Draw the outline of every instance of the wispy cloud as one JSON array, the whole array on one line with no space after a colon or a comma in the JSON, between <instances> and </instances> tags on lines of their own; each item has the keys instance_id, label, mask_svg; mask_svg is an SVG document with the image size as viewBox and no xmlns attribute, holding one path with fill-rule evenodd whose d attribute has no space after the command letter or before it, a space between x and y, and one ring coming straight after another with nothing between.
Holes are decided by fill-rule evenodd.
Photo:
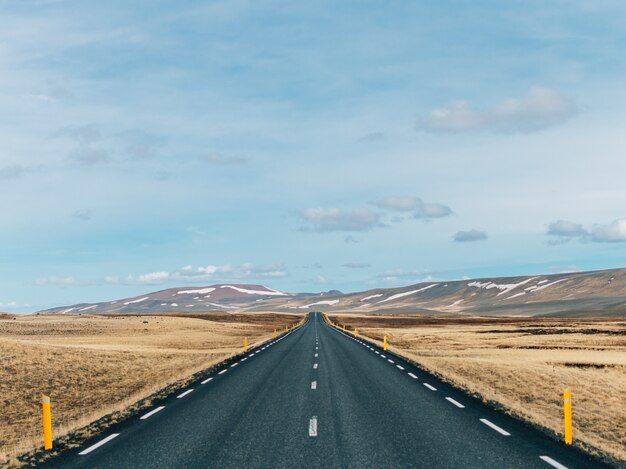
<instances>
[{"instance_id":1,"label":"wispy cloud","mask_svg":"<svg viewBox=\"0 0 626 469\"><path fill-rule=\"evenodd\" d=\"M473 242L478 241L485 240L489 237L486 232L474 229L464 231L458 231L453 237L454 242Z\"/></svg>"},{"instance_id":2,"label":"wispy cloud","mask_svg":"<svg viewBox=\"0 0 626 469\"><path fill-rule=\"evenodd\" d=\"M500 132L531 132L541 130L563 122L569 119L579 112L579 108L573 99L555 90L541 87L532 87L526 95L519 98L511 98L503 101L488 110L474 110L467 101L454 101L442 107L434 109L418 121L418 129L439 132L459 132L479 130L488 130Z\"/></svg>"},{"instance_id":3,"label":"wispy cloud","mask_svg":"<svg viewBox=\"0 0 626 469\"><path fill-rule=\"evenodd\" d=\"M88 221L92 219L93 214L91 210L87 209L79 209L81 210L77 210L72 213L72 217L82 221Z\"/></svg>"},{"instance_id":4,"label":"wispy cloud","mask_svg":"<svg viewBox=\"0 0 626 469\"><path fill-rule=\"evenodd\" d=\"M453 213L451 208L441 203L433 202L424 202L420 197L406 196L388 196L373 202L374 205L385 210L401 212L413 212L414 218L423 219L431 219L447 217Z\"/></svg>"},{"instance_id":5,"label":"wispy cloud","mask_svg":"<svg viewBox=\"0 0 626 469\"><path fill-rule=\"evenodd\" d=\"M10 165L12 166L7 166L0 168L0 180L4 180L19 179L30 170L22 165Z\"/></svg>"},{"instance_id":6,"label":"wispy cloud","mask_svg":"<svg viewBox=\"0 0 626 469\"><path fill-rule=\"evenodd\" d=\"M247 158L239 156L225 156L220 153L211 153L204 158L205 162L214 165L242 165L248 162Z\"/></svg>"},{"instance_id":7,"label":"wispy cloud","mask_svg":"<svg viewBox=\"0 0 626 469\"><path fill-rule=\"evenodd\" d=\"M370 267L371 265L367 263L357 262L348 262L350 263L346 263L342 264L342 267L344 267L352 269L361 269Z\"/></svg>"},{"instance_id":8,"label":"wispy cloud","mask_svg":"<svg viewBox=\"0 0 626 469\"><path fill-rule=\"evenodd\" d=\"M248 263L238 265L230 265L232 264L199 266L188 265L173 271L155 271L137 275L129 274L125 276L106 276L103 281L108 284L139 285L158 285L170 282L188 282L193 283L204 282L233 281L247 279L273 279L285 277L289 274L282 264L263 266L259 266Z\"/></svg>"},{"instance_id":9,"label":"wispy cloud","mask_svg":"<svg viewBox=\"0 0 626 469\"><path fill-rule=\"evenodd\" d=\"M35 280L35 284L40 286L49 285L64 286L75 285L78 281L72 276L63 277L53 276L41 278Z\"/></svg>"},{"instance_id":10,"label":"wispy cloud","mask_svg":"<svg viewBox=\"0 0 626 469\"><path fill-rule=\"evenodd\" d=\"M367 231L377 227L384 226L381 220L381 215L367 208L359 208L345 211L337 208L307 208L300 212L301 218L308 222L309 226L303 229L319 232L342 231Z\"/></svg>"}]
</instances>

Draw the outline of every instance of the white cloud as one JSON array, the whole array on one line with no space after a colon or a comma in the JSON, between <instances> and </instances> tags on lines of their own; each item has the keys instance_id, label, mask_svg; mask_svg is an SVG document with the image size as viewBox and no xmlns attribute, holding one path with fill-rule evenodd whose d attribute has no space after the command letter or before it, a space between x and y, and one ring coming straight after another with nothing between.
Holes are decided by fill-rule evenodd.
<instances>
[{"instance_id":1,"label":"white cloud","mask_svg":"<svg viewBox=\"0 0 626 469\"><path fill-rule=\"evenodd\" d=\"M485 240L489 237L486 232L474 229L464 231L458 231L453 237L454 242L473 242L478 241Z\"/></svg>"},{"instance_id":2,"label":"white cloud","mask_svg":"<svg viewBox=\"0 0 626 469\"><path fill-rule=\"evenodd\" d=\"M447 105L434 109L419 121L418 128L423 130L443 132L459 132L475 130L491 130L501 132L531 132L541 130L563 122L574 116L580 110L573 99L555 90L541 87L532 87L524 97L507 99L486 110L475 110L465 101L454 101Z\"/></svg>"},{"instance_id":3,"label":"white cloud","mask_svg":"<svg viewBox=\"0 0 626 469\"><path fill-rule=\"evenodd\" d=\"M626 242L626 218L622 218L605 225L597 225L593 227L592 234L592 240L598 242Z\"/></svg>"},{"instance_id":4,"label":"white cloud","mask_svg":"<svg viewBox=\"0 0 626 469\"><path fill-rule=\"evenodd\" d=\"M558 220L549 224L547 234L554 236L575 237L588 235L588 232L583 228L582 224L578 224L570 221L564 220Z\"/></svg>"},{"instance_id":5,"label":"white cloud","mask_svg":"<svg viewBox=\"0 0 626 469\"><path fill-rule=\"evenodd\" d=\"M320 232L337 231L367 231L377 227L383 226L380 220L380 214L366 208L359 208L348 211L343 211L337 208L308 208L301 211L301 217L312 225L312 230Z\"/></svg>"},{"instance_id":6,"label":"white cloud","mask_svg":"<svg viewBox=\"0 0 626 469\"><path fill-rule=\"evenodd\" d=\"M566 243L576 238L582 242L614 243L621 242L626 242L626 218L621 218L607 224L597 224L593 226L591 230L587 230L580 224L564 220L559 220L549 224L547 234L555 239L551 240L549 244L556 245Z\"/></svg>"}]
</instances>

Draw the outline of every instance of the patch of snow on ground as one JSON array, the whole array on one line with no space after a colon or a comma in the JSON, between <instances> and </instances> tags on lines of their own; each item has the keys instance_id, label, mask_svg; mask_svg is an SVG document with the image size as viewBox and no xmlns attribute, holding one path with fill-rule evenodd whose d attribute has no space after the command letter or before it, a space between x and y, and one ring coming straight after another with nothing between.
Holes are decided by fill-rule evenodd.
<instances>
[{"instance_id":1,"label":"patch of snow on ground","mask_svg":"<svg viewBox=\"0 0 626 469\"><path fill-rule=\"evenodd\" d=\"M309 308L310 307L316 305L327 305L332 306L340 302L338 301L340 300L322 300L324 301L320 301L299 307L301 309Z\"/></svg>"},{"instance_id":2,"label":"patch of snow on ground","mask_svg":"<svg viewBox=\"0 0 626 469\"><path fill-rule=\"evenodd\" d=\"M542 290L559 283L566 280L567 279L561 279L550 283L545 284L535 289L533 292L536 292Z\"/></svg>"},{"instance_id":3,"label":"patch of snow on ground","mask_svg":"<svg viewBox=\"0 0 626 469\"><path fill-rule=\"evenodd\" d=\"M462 302L463 300L464 299L459 299L461 300L458 300L447 306L446 308L448 308L456 306Z\"/></svg>"},{"instance_id":4,"label":"patch of snow on ground","mask_svg":"<svg viewBox=\"0 0 626 469\"><path fill-rule=\"evenodd\" d=\"M124 303L124 305L126 305L138 303L149 299L149 297L145 297L138 299L129 301Z\"/></svg>"},{"instance_id":5,"label":"patch of snow on ground","mask_svg":"<svg viewBox=\"0 0 626 469\"><path fill-rule=\"evenodd\" d=\"M543 280L538 282L538 285L540 285L548 282L550 280L545 279Z\"/></svg>"},{"instance_id":6,"label":"patch of snow on ground","mask_svg":"<svg viewBox=\"0 0 626 469\"><path fill-rule=\"evenodd\" d=\"M209 287L207 288L198 289L186 290L179 291L175 294L181 295L179 294L203 294L212 292L216 289L213 287Z\"/></svg>"},{"instance_id":7,"label":"patch of snow on ground","mask_svg":"<svg viewBox=\"0 0 626 469\"><path fill-rule=\"evenodd\" d=\"M97 307L97 305L91 305L93 306L89 306L81 309L78 311L86 311Z\"/></svg>"},{"instance_id":8,"label":"patch of snow on ground","mask_svg":"<svg viewBox=\"0 0 626 469\"><path fill-rule=\"evenodd\" d=\"M436 283L432 284L420 289L396 294L389 297L378 302L378 304L397 299L403 297L407 296L424 291L436 286L440 284Z\"/></svg>"},{"instance_id":9,"label":"patch of snow on ground","mask_svg":"<svg viewBox=\"0 0 626 469\"><path fill-rule=\"evenodd\" d=\"M209 303L209 305L221 308L230 309L239 309L236 307L232 306L228 306L222 305L215 303Z\"/></svg>"},{"instance_id":10,"label":"patch of snow on ground","mask_svg":"<svg viewBox=\"0 0 626 469\"><path fill-rule=\"evenodd\" d=\"M231 285L224 285L219 288L230 288L235 290L239 292L254 295L277 296L288 296L288 294L283 292L267 288L267 290L254 290L246 289L238 287Z\"/></svg>"},{"instance_id":11,"label":"patch of snow on ground","mask_svg":"<svg viewBox=\"0 0 626 469\"><path fill-rule=\"evenodd\" d=\"M522 296L526 294L526 291L518 293L504 299L507 300L512 299L517 297Z\"/></svg>"},{"instance_id":12,"label":"patch of snow on ground","mask_svg":"<svg viewBox=\"0 0 626 469\"><path fill-rule=\"evenodd\" d=\"M466 286L471 287L482 288L488 290L495 288L501 291L496 295L499 296L505 294L511 291L520 286L524 285L538 277L532 277L525 280L515 284L497 284L493 282L486 282L482 283L478 281L469 282Z\"/></svg>"},{"instance_id":13,"label":"patch of snow on ground","mask_svg":"<svg viewBox=\"0 0 626 469\"><path fill-rule=\"evenodd\" d=\"M76 308L73 307L71 308L60 311L60 314L64 314L72 311Z\"/></svg>"},{"instance_id":14,"label":"patch of snow on ground","mask_svg":"<svg viewBox=\"0 0 626 469\"><path fill-rule=\"evenodd\" d=\"M176 303L171 303L170 307L171 306L176 307L179 305Z\"/></svg>"},{"instance_id":15,"label":"patch of snow on ground","mask_svg":"<svg viewBox=\"0 0 626 469\"><path fill-rule=\"evenodd\" d=\"M365 297L360 300L362 303L362 301L366 301L371 299L383 296L382 294L376 294L372 295Z\"/></svg>"}]
</instances>

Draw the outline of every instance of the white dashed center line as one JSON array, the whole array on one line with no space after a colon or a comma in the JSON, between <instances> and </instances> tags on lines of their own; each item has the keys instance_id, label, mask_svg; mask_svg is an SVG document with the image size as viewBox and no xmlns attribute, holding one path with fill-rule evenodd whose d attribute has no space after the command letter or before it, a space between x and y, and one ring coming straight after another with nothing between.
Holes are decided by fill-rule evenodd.
<instances>
[{"instance_id":1,"label":"white dashed center line","mask_svg":"<svg viewBox=\"0 0 626 469\"><path fill-rule=\"evenodd\" d=\"M190 389L186 391L177 396L177 399L179 399L184 397L189 394L194 390L192 389Z\"/></svg>"},{"instance_id":2,"label":"white dashed center line","mask_svg":"<svg viewBox=\"0 0 626 469\"><path fill-rule=\"evenodd\" d=\"M540 459L544 461L554 467L558 469L568 469L567 467L561 464L548 456L540 456Z\"/></svg>"},{"instance_id":3,"label":"white dashed center line","mask_svg":"<svg viewBox=\"0 0 626 469\"><path fill-rule=\"evenodd\" d=\"M486 419L480 419L480 421L494 430L501 434L505 436L510 436L510 433L504 430Z\"/></svg>"},{"instance_id":4,"label":"white dashed center line","mask_svg":"<svg viewBox=\"0 0 626 469\"><path fill-rule=\"evenodd\" d=\"M397 368L401 370L404 370L404 367L400 366L401 365L396 365Z\"/></svg>"},{"instance_id":5,"label":"white dashed center line","mask_svg":"<svg viewBox=\"0 0 626 469\"><path fill-rule=\"evenodd\" d=\"M309 426L309 436L312 437L316 437L318 432L317 427L317 418L318 417L314 416L310 419Z\"/></svg>"},{"instance_id":6,"label":"white dashed center line","mask_svg":"<svg viewBox=\"0 0 626 469\"><path fill-rule=\"evenodd\" d=\"M238 365L238 361L237 363L233 363L231 366L231 368L237 366Z\"/></svg>"},{"instance_id":7,"label":"white dashed center line","mask_svg":"<svg viewBox=\"0 0 626 469\"><path fill-rule=\"evenodd\" d=\"M316 354L313 356L318 357L318 353L314 353Z\"/></svg>"},{"instance_id":8,"label":"white dashed center line","mask_svg":"<svg viewBox=\"0 0 626 469\"><path fill-rule=\"evenodd\" d=\"M381 354L377 351L375 351L376 354Z\"/></svg>"},{"instance_id":9,"label":"white dashed center line","mask_svg":"<svg viewBox=\"0 0 626 469\"><path fill-rule=\"evenodd\" d=\"M317 369L318 368L318 364L316 362L313 366L314 369Z\"/></svg>"},{"instance_id":10,"label":"white dashed center line","mask_svg":"<svg viewBox=\"0 0 626 469\"><path fill-rule=\"evenodd\" d=\"M412 373L409 372L408 374L411 378L416 379L417 379L417 376Z\"/></svg>"},{"instance_id":11,"label":"white dashed center line","mask_svg":"<svg viewBox=\"0 0 626 469\"><path fill-rule=\"evenodd\" d=\"M388 362L393 364L394 363L396 362L392 361L394 360L388 359Z\"/></svg>"},{"instance_id":12,"label":"white dashed center line","mask_svg":"<svg viewBox=\"0 0 626 469\"><path fill-rule=\"evenodd\" d=\"M79 455L84 455L88 454L96 449L112 440L118 436L119 436L119 433L114 433L105 438L99 442L86 449L79 453Z\"/></svg>"},{"instance_id":13,"label":"white dashed center line","mask_svg":"<svg viewBox=\"0 0 626 469\"><path fill-rule=\"evenodd\" d=\"M317 388L317 381L312 381L311 385L311 389L314 390Z\"/></svg>"},{"instance_id":14,"label":"white dashed center line","mask_svg":"<svg viewBox=\"0 0 626 469\"><path fill-rule=\"evenodd\" d=\"M459 408L465 408L465 406L460 403L452 398L450 397L448 397L444 398Z\"/></svg>"},{"instance_id":15,"label":"white dashed center line","mask_svg":"<svg viewBox=\"0 0 626 469\"><path fill-rule=\"evenodd\" d=\"M209 382L213 379L213 377L209 377L211 378L208 378L201 382L201 384L205 384Z\"/></svg>"},{"instance_id":16,"label":"white dashed center line","mask_svg":"<svg viewBox=\"0 0 626 469\"><path fill-rule=\"evenodd\" d=\"M226 370L223 370L218 373L219 375L223 374L228 370L224 369Z\"/></svg>"},{"instance_id":17,"label":"white dashed center line","mask_svg":"<svg viewBox=\"0 0 626 469\"><path fill-rule=\"evenodd\" d=\"M423 383L424 386L433 391L436 391L437 389L429 384L427 383Z\"/></svg>"},{"instance_id":18,"label":"white dashed center line","mask_svg":"<svg viewBox=\"0 0 626 469\"><path fill-rule=\"evenodd\" d=\"M381 355L380 354L381 358L386 358L386 356L382 354Z\"/></svg>"},{"instance_id":19,"label":"white dashed center line","mask_svg":"<svg viewBox=\"0 0 626 469\"><path fill-rule=\"evenodd\" d=\"M140 417L141 420L144 420L150 417L165 408L164 406L160 406L153 410Z\"/></svg>"}]
</instances>

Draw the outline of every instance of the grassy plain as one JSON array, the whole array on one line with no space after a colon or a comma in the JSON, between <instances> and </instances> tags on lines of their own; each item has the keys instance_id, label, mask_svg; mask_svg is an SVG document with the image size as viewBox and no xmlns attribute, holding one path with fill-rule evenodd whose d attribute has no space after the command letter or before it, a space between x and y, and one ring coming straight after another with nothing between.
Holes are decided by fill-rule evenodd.
<instances>
[{"instance_id":1,"label":"grassy plain","mask_svg":"<svg viewBox=\"0 0 626 469\"><path fill-rule=\"evenodd\" d=\"M164 387L176 383L241 351L245 335L251 346L271 338L275 327L281 330L300 321L302 316L267 313L234 314L206 314L189 315L127 316L5 316L0 320L0 466L15 455L42 445L40 394L51 395L55 438L113 412L119 411Z\"/></svg>"},{"instance_id":2,"label":"grassy plain","mask_svg":"<svg viewBox=\"0 0 626 469\"><path fill-rule=\"evenodd\" d=\"M383 315L329 315L332 321L347 325L350 330L357 326L359 335L368 337L382 346L383 336L387 336L390 350L405 357L450 382L488 401L502 405L511 413L562 435L562 392L567 386L573 390L574 441L592 451L596 448L626 462L626 320L511 318L486 318Z\"/></svg>"}]
</instances>

